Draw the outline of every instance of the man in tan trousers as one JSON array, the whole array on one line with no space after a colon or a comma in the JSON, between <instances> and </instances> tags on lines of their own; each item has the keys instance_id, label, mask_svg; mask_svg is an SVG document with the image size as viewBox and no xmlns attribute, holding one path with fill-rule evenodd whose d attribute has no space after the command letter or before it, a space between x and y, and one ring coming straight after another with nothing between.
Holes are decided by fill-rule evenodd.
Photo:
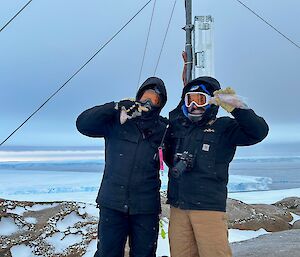
<instances>
[{"instance_id":1,"label":"man in tan trousers","mask_svg":"<svg viewBox=\"0 0 300 257\"><path fill-rule=\"evenodd\" d=\"M255 144L263 140L268 135L268 126L265 121L239 99L231 88L221 90L219 82L211 77L200 77L189 82L183 89L182 98L179 104L169 115L169 128L165 142L166 153L165 160L169 167L168 201L171 207L170 212L169 235L171 257L231 257L232 255L228 240L228 233L226 211L228 172L229 164L232 160L237 146L246 146ZM216 118L219 105L231 114L234 118L226 117Z\"/></svg>"}]
</instances>

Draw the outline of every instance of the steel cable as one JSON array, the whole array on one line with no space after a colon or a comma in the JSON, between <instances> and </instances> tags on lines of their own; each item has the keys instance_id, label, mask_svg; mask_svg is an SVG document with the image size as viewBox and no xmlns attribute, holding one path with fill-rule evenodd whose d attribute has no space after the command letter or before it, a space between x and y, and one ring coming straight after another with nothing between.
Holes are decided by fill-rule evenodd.
<instances>
[{"instance_id":1,"label":"steel cable","mask_svg":"<svg viewBox=\"0 0 300 257\"><path fill-rule=\"evenodd\" d=\"M173 15L177 1L178 0L175 0L173 6L170 17L168 23L167 27L163 41L160 51L157 62L155 67L154 74L155 76L160 60L161 56L164 46L166 39L169 29Z\"/></svg>"},{"instance_id":2,"label":"steel cable","mask_svg":"<svg viewBox=\"0 0 300 257\"><path fill-rule=\"evenodd\" d=\"M138 89L140 81L143 68L144 64L145 57L147 49L150 33L152 25L153 18L156 4L156 0L155 0L153 6L152 12L149 25L148 30L146 41L143 54L142 61L140 69L138 81L137 85L137 89Z\"/></svg>"},{"instance_id":3,"label":"steel cable","mask_svg":"<svg viewBox=\"0 0 300 257\"><path fill-rule=\"evenodd\" d=\"M300 49L300 46L288 37L285 35L271 24L263 18L253 10L241 1L239 0L235 0L238 2L247 9L251 12L261 20L264 22L274 30L287 40L295 46Z\"/></svg>"},{"instance_id":4,"label":"steel cable","mask_svg":"<svg viewBox=\"0 0 300 257\"><path fill-rule=\"evenodd\" d=\"M28 1L13 17L0 29L0 33L16 18L32 1L32 0Z\"/></svg>"},{"instance_id":5,"label":"steel cable","mask_svg":"<svg viewBox=\"0 0 300 257\"><path fill-rule=\"evenodd\" d=\"M69 79L52 94L48 98L44 103L40 106L23 122L5 139L0 143L0 147L1 146L14 134L30 119L48 102L65 86L85 67L93 58L111 42L127 25L144 9L152 0L149 0L139 11L122 26L106 43L100 47L100 49L82 65Z\"/></svg>"}]
</instances>

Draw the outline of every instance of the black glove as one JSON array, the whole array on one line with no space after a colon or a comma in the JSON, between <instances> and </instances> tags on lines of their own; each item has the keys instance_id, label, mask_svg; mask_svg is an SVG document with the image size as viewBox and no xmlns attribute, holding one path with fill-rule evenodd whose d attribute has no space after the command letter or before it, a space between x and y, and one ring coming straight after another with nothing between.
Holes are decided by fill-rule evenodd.
<instances>
[{"instance_id":1,"label":"black glove","mask_svg":"<svg viewBox=\"0 0 300 257\"><path fill-rule=\"evenodd\" d=\"M120 110L123 108L121 107L125 107L126 110L131 108L131 107L135 105L135 100L133 99L126 99L122 100L116 103L115 109Z\"/></svg>"},{"instance_id":2,"label":"black glove","mask_svg":"<svg viewBox=\"0 0 300 257\"><path fill-rule=\"evenodd\" d=\"M116 104L115 109L120 110L120 123L123 124L125 123L127 119L130 119L135 118L142 115L142 111L146 112L150 110L149 109L145 107L142 106L141 103L131 100L125 99L127 100L122 100Z\"/></svg>"}]
</instances>

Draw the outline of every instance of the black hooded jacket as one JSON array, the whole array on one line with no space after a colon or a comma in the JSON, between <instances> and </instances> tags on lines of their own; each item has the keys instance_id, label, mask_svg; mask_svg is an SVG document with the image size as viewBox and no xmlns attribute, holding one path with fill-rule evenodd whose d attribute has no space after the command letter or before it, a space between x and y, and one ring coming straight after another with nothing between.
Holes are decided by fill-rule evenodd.
<instances>
[{"instance_id":1,"label":"black hooded jacket","mask_svg":"<svg viewBox=\"0 0 300 257\"><path fill-rule=\"evenodd\" d=\"M210 93L220 88L219 84L215 79L208 77L200 77L187 85L183 90L182 99L177 108L170 112L169 117L170 126L168 132L165 143L166 151L165 160L169 167L168 201L172 206L183 209L192 210L203 210L226 211L228 173L229 164L233 159L237 146L246 146L255 144L263 140L266 136L268 132L268 126L263 118L256 115L252 109L236 109L231 112L234 118L226 117L216 118L217 110L217 106L212 105L212 107L206 115L206 123L195 123L190 121L183 113L181 108L184 103L184 94L189 91L193 85L204 84ZM185 151L192 155L191 163L179 178L175 178L172 169L177 164L179 159L175 157L177 153L181 154Z\"/></svg>"},{"instance_id":2,"label":"black hooded jacket","mask_svg":"<svg viewBox=\"0 0 300 257\"><path fill-rule=\"evenodd\" d=\"M156 156L158 148L160 144L167 125L167 120L158 115L160 111L167 101L167 93L163 81L155 77L151 77L146 80L137 92L138 98L146 89L156 87L162 95L162 106L151 114L128 120L124 124L120 125L120 111L115 109L115 103L111 102L106 104L94 107L83 112L77 119L76 125L80 133L90 137L104 137L105 141L105 166L104 173L100 188L96 202L101 206L132 214L153 213L157 213L161 210L160 203L160 196L159 191L161 183L159 177L159 163Z\"/></svg>"}]
</instances>

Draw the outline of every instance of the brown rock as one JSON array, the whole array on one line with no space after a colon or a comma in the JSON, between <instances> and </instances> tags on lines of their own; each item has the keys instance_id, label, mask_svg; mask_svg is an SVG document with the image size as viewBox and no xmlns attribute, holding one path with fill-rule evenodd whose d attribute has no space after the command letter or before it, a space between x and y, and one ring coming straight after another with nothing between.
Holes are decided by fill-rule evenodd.
<instances>
[{"instance_id":1,"label":"brown rock","mask_svg":"<svg viewBox=\"0 0 300 257\"><path fill-rule=\"evenodd\" d=\"M278 217L288 222L290 222L294 219L293 218L289 211L283 209L275 206L274 205L262 204L254 204L252 205L256 210L256 211L269 213L270 214Z\"/></svg>"},{"instance_id":2,"label":"brown rock","mask_svg":"<svg viewBox=\"0 0 300 257\"><path fill-rule=\"evenodd\" d=\"M167 198L166 193L164 192L162 192L161 197L161 199L162 217L165 217L169 219L170 217L170 208L169 204L166 204Z\"/></svg>"},{"instance_id":3,"label":"brown rock","mask_svg":"<svg viewBox=\"0 0 300 257\"><path fill-rule=\"evenodd\" d=\"M163 218L164 217L165 217L169 219L170 217L170 208L169 204L162 204L161 209L162 207L162 214L161 212Z\"/></svg>"},{"instance_id":4,"label":"brown rock","mask_svg":"<svg viewBox=\"0 0 300 257\"><path fill-rule=\"evenodd\" d=\"M267 205L249 205L237 200L232 199L228 199L227 204L228 224L229 228L232 228L244 230L257 230L262 228L269 232L281 231L290 229L291 225L287 222L292 220L292 216L290 214L286 213L279 208L274 208Z\"/></svg>"},{"instance_id":5,"label":"brown rock","mask_svg":"<svg viewBox=\"0 0 300 257\"><path fill-rule=\"evenodd\" d=\"M16 232L5 236L4 235L0 236L0 256L10 256L10 249L14 246L24 244L32 248L36 256L55 256L59 257L60 255L55 254L55 250L53 246L48 244L47 239L55 235L62 235L63 237L67 237L71 235L81 237L81 242L66 248L63 256L68 257L81 256L85 253L88 246L92 240L97 238L97 226L98 220L96 217L88 215L88 210L96 207L92 205L84 203L66 202L36 203L32 202L12 201L6 200L8 201L0 201L0 222L3 218L8 222L14 222L16 228ZM74 220L74 224L69 226L61 225L59 230L58 223L63 224L64 219L68 217L68 220Z\"/></svg>"},{"instance_id":6,"label":"brown rock","mask_svg":"<svg viewBox=\"0 0 300 257\"><path fill-rule=\"evenodd\" d=\"M284 198L284 199L273 204L273 205L281 208L286 209L299 215L300 215L300 198L298 197L287 197L289 198Z\"/></svg>"},{"instance_id":7,"label":"brown rock","mask_svg":"<svg viewBox=\"0 0 300 257\"><path fill-rule=\"evenodd\" d=\"M241 242L232 243L231 247L234 257L300 257L300 246L299 242L300 236L300 230L289 230L285 231L271 233L264 235L248 240Z\"/></svg>"}]
</instances>

